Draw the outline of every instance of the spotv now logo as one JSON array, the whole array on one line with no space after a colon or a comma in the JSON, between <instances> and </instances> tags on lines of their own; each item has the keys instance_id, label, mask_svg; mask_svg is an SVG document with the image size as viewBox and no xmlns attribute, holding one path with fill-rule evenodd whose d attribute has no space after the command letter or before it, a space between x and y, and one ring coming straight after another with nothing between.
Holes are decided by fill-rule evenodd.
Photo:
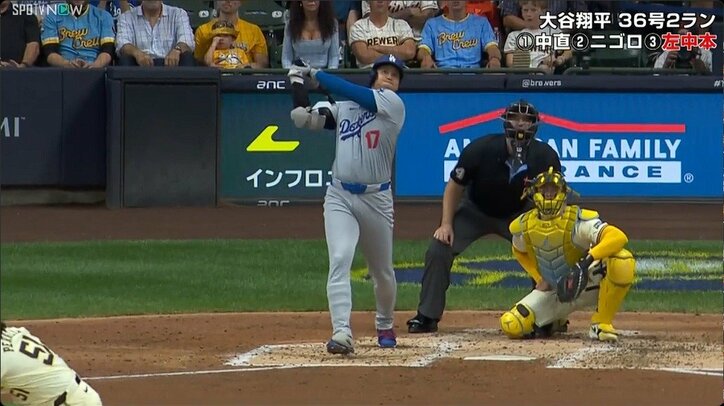
<instances>
[{"instance_id":1,"label":"spotv now logo","mask_svg":"<svg viewBox=\"0 0 724 406\"><path fill-rule=\"evenodd\" d=\"M73 14L77 15L81 13L83 9L83 4L56 3L42 4L36 4L21 2L21 3L12 3L12 13L15 15L40 15L44 16L49 15L54 15L65 16Z\"/></svg>"}]
</instances>

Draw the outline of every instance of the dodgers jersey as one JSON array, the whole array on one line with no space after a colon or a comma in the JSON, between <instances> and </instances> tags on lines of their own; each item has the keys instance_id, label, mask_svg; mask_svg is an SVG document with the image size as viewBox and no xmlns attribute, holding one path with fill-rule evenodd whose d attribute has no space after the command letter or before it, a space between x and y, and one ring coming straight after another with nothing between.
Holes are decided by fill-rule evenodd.
<instances>
[{"instance_id":1,"label":"dodgers jersey","mask_svg":"<svg viewBox=\"0 0 724 406\"><path fill-rule=\"evenodd\" d=\"M421 41L418 47L426 49L432 56L438 68L480 68L483 57L483 52L490 46L497 45L498 41L494 34L490 24L486 18L478 15L468 14L462 21L451 20L443 15L428 20L423 28Z\"/></svg>"},{"instance_id":2,"label":"dodgers jersey","mask_svg":"<svg viewBox=\"0 0 724 406\"><path fill-rule=\"evenodd\" d=\"M100 51L101 45L108 43L113 44L115 40L113 18L109 13L89 4L81 16L49 14L44 18L41 36L42 45L53 44L59 44L60 48L59 54L65 59L70 61L80 59L91 63L95 61Z\"/></svg>"},{"instance_id":3,"label":"dodgers jersey","mask_svg":"<svg viewBox=\"0 0 724 406\"><path fill-rule=\"evenodd\" d=\"M63 359L54 353L37 338L24 328L6 327L0 339L1 348L0 369L0 393L14 395L13 402L19 405L53 404L54 400L64 392L74 383L76 374L66 363Z\"/></svg>"},{"instance_id":4,"label":"dodgers jersey","mask_svg":"<svg viewBox=\"0 0 724 406\"><path fill-rule=\"evenodd\" d=\"M343 182L366 184L374 184L390 182L396 145L403 124L405 120L405 107L400 97L393 91L383 88L372 90L377 106L378 111L374 113L364 108L354 101L341 101L331 105L327 102L317 103L313 108L329 107L334 116L337 126L335 159L332 168L332 176Z\"/></svg>"}]
</instances>

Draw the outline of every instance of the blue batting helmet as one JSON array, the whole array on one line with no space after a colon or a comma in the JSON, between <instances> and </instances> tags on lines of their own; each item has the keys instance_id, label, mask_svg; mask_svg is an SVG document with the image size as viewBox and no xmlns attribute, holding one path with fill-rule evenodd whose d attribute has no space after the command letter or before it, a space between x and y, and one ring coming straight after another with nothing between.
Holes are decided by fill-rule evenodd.
<instances>
[{"instance_id":1,"label":"blue batting helmet","mask_svg":"<svg viewBox=\"0 0 724 406\"><path fill-rule=\"evenodd\" d=\"M370 86L373 85L377 78L377 70L380 66L387 65L391 65L395 66L398 70L400 75L400 80L402 80L404 73L405 66L404 61L398 58L393 55L383 55L376 59L372 66L370 73Z\"/></svg>"}]
</instances>

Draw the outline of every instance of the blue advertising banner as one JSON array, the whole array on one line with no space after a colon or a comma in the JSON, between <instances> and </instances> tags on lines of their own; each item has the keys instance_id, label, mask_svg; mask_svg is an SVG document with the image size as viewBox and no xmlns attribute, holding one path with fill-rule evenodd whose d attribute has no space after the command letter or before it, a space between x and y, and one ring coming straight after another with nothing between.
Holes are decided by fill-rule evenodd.
<instances>
[{"instance_id":1,"label":"blue advertising banner","mask_svg":"<svg viewBox=\"0 0 724 406\"><path fill-rule=\"evenodd\" d=\"M552 146L560 156L567 179L575 190L585 197L625 197L720 198L722 194L722 135L724 131L722 120L722 93L597 93L563 92L557 93L401 93L408 114L399 140L396 161L396 195L402 197L440 197L462 150L470 141L482 136L504 131L499 117L505 107L513 101L522 98L534 104L541 113L542 122L536 137Z\"/></svg>"}]
</instances>

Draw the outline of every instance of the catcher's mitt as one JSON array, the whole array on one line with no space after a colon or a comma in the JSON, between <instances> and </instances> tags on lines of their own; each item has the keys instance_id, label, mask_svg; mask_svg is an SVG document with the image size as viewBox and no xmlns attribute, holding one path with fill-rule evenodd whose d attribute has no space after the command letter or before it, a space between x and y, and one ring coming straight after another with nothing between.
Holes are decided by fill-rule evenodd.
<instances>
[{"instance_id":1,"label":"catcher's mitt","mask_svg":"<svg viewBox=\"0 0 724 406\"><path fill-rule=\"evenodd\" d=\"M588 269L594 260L592 256L588 255L577 263L568 274L563 276L558 279L556 288L559 301L563 303L571 302L577 299L587 286L589 278Z\"/></svg>"}]
</instances>

